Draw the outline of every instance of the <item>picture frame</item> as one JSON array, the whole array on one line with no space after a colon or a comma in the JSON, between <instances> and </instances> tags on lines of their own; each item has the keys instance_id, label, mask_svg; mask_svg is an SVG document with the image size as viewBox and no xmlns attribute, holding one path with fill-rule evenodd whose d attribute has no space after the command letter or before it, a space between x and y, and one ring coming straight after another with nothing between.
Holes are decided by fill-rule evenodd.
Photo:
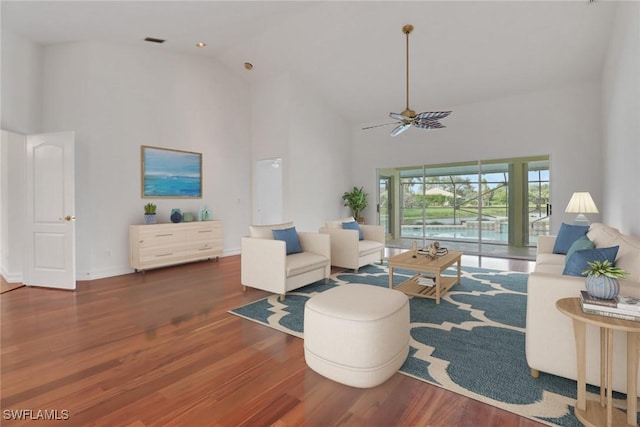
<instances>
[{"instance_id":1,"label":"picture frame","mask_svg":"<svg viewBox=\"0 0 640 427\"><path fill-rule=\"evenodd\" d=\"M202 198L202 153L143 145L141 145L141 188L142 198Z\"/></svg>"}]
</instances>

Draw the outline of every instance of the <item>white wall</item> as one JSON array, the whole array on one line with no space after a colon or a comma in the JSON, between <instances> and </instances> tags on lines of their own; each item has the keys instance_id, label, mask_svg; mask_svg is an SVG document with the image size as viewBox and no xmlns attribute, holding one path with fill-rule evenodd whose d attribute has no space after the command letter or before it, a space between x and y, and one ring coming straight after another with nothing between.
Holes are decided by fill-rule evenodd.
<instances>
[{"instance_id":1,"label":"white wall","mask_svg":"<svg viewBox=\"0 0 640 427\"><path fill-rule=\"evenodd\" d=\"M285 74L256 84L252 88L253 101L252 114L252 155L254 160L281 157L283 161L283 221L295 221L297 230L315 231L325 223L326 219L342 216L343 208L340 199L343 192L349 189L351 178L351 133L349 125L335 112L324 103L309 87Z\"/></svg>"},{"instance_id":2,"label":"white wall","mask_svg":"<svg viewBox=\"0 0 640 427\"><path fill-rule=\"evenodd\" d=\"M604 190L603 217L606 222L618 228L623 232L640 236L640 56L640 2L621 2L618 6L603 74L604 157L603 162L604 172Z\"/></svg>"},{"instance_id":3,"label":"white wall","mask_svg":"<svg viewBox=\"0 0 640 427\"><path fill-rule=\"evenodd\" d=\"M289 96L290 87L288 75L285 74L265 81L252 84L251 89L251 159L252 165L261 160L281 158L280 172L283 185L289 180L290 168L290 159L288 151L288 138L290 122L289 112L290 108ZM273 211L278 210L281 215L281 221L286 222L293 220L289 211L284 207L288 200L288 195L283 188L265 191L269 193L280 194L282 206L276 207L272 206ZM256 193L252 194L252 212L256 212L260 205L259 200L264 200L268 195ZM255 213L250 219L250 223L254 224L263 223ZM252 188L257 190L266 188L255 183ZM244 235L249 234L246 228ZM257 179L253 175L252 180Z\"/></svg>"},{"instance_id":4,"label":"white wall","mask_svg":"<svg viewBox=\"0 0 640 427\"><path fill-rule=\"evenodd\" d=\"M238 253L241 235L249 221L250 179L250 130L246 116L250 109L248 85L236 78L214 60L193 56L168 53L157 47L131 47L105 43L86 42L57 45L45 48L44 61L43 130L76 130L76 150L77 260L79 280L110 276L128 272L128 225L143 223L143 205L151 200L158 205L158 222L169 222L170 209L175 208L196 213L206 203L215 218L224 221L224 254ZM203 199L145 199L141 198L140 145L149 145L203 153Z\"/></svg>"},{"instance_id":5,"label":"white wall","mask_svg":"<svg viewBox=\"0 0 640 427\"><path fill-rule=\"evenodd\" d=\"M354 129L353 157L355 166L354 177L355 185L363 185L369 194L376 194L376 168L495 159L549 154L551 167L551 202L553 206L552 230L556 232L562 222L571 222L574 215L563 213L573 191L590 191L598 207L603 204L602 185L600 86L598 82L586 82L571 87L559 88L498 99L483 103L453 107L451 116L441 122L448 128L432 131L413 128L394 138L389 136L392 126L382 127L369 130ZM369 223L376 220L375 203L371 203L365 215ZM600 220L599 215L589 215L591 222Z\"/></svg>"},{"instance_id":6,"label":"white wall","mask_svg":"<svg viewBox=\"0 0 640 427\"><path fill-rule=\"evenodd\" d=\"M21 134L38 133L41 129L41 113L40 109L41 99L42 47L36 44L12 33L2 30L1 35L2 66L1 79L1 122L0 128L13 132Z\"/></svg>"},{"instance_id":7,"label":"white wall","mask_svg":"<svg viewBox=\"0 0 640 427\"><path fill-rule=\"evenodd\" d=\"M23 278L23 258L24 240L20 221L24 216L25 201L24 192L20 185L24 178L26 164L24 150L26 140L24 136L19 134L2 130L0 148L0 167L2 171L0 182L0 274L9 282L21 282Z\"/></svg>"},{"instance_id":8,"label":"white wall","mask_svg":"<svg viewBox=\"0 0 640 427\"><path fill-rule=\"evenodd\" d=\"M351 189L352 175L351 129L347 122L322 102L319 96L299 82L294 82L294 89L291 93L291 113L292 120L289 137L289 148L291 175L288 183L289 197L289 211L302 230L315 231L324 226L327 219L334 219L348 215L348 208L344 207L341 198L342 194Z\"/></svg>"},{"instance_id":9,"label":"white wall","mask_svg":"<svg viewBox=\"0 0 640 427\"><path fill-rule=\"evenodd\" d=\"M1 43L2 61L0 88L1 97L0 110L0 120L2 132L2 145L0 157L1 192L0 219L0 272L5 279L11 282L18 282L22 281L23 239L19 226L24 210L24 192L22 186L25 165L24 154L25 138L19 134L38 133L41 128L41 106L42 47L23 38L3 30Z\"/></svg>"},{"instance_id":10,"label":"white wall","mask_svg":"<svg viewBox=\"0 0 640 427\"><path fill-rule=\"evenodd\" d=\"M289 126L291 120L289 116L290 108L290 90L289 76L284 74L275 78L252 84L251 89L251 153L254 160L282 157L286 161L285 155L287 151Z\"/></svg>"}]
</instances>

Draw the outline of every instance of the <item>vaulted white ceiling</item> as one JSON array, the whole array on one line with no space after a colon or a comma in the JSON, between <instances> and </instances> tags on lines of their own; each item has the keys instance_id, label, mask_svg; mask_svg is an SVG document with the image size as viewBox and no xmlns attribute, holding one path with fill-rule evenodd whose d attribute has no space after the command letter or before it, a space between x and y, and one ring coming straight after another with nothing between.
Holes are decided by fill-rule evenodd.
<instances>
[{"instance_id":1,"label":"vaulted white ceiling","mask_svg":"<svg viewBox=\"0 0 640 427\"><path fill-rule=\"evenodd\" d=\"M410 106L417 111L436 111L514 94L566 85L577 81L600 78L617 2L559 1L322 1L69 1L12 1L2 0L2 27L43 45L88 40L122 43L153 49L184 52L216 58L244 79L255 81L284 73L315 90L333 108L356 126L388 121L388 112L401 112L405 106L405 37L401 30L403 25L412 24L415 28L410 37ZM147 36L167 39L163 45L153 45L142 41ZM251 62L255 68L250 72L244 69L243 62ZM202 50L194 45L202 40L209 45Z\"/></svg>"}]
</instances>

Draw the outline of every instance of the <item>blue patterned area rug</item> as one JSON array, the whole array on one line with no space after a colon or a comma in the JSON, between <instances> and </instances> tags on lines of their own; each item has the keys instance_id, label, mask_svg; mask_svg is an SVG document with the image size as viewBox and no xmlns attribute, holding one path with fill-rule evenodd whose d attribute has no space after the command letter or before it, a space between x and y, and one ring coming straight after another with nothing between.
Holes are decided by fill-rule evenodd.
<instances>
[{"instance_id":1,"label":"blue patterned area rug","mask_svg":"<svg viewBox=\"0 0 640 427\"><path fill-rule=\"evenodd\" d=\"M399 371L404 374L488 404L549 425L582 426L575 416L576 382L544 373L537 380L531 377L525 354L526 283L528 274L467 267L462 267L462 281L442 298L439 306L433 299L410 298L411 337L409 357ZM357 274L346 272L332 274L330 283L318 282L288 293L283 303L274 295L230 311L231 313L298 337L303 338L303 315L305 302L314 295L336 286L358 283L388 287L388 271L385 265L367 265ZM410 276L411 272L394 269L394 285L398 284ZM615 406L625 407L625 395L614 394ZM591 386L588 390L589 398L597 399L599 390ZM451 269L447 274L455 275Z\"/></svg>"}]
</instances>

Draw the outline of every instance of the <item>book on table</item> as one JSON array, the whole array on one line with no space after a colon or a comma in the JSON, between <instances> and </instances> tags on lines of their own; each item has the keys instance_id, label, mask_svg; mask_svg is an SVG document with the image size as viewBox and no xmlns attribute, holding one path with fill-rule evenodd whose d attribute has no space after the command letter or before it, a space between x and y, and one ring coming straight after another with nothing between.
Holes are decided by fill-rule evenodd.
<instances>
[{"instance_id":1,"label":"book on table","mask_svg":"<svg viewBox=\"0 0 640 427\"><path fill-rule=\"evenodd\" d=\"M617 307L623 309L635 311L640 313L640 297L624 296L618 295L617 300Z\"/></svg>"},{"instance_id":2,"label":"book on table","mask_svg":"<svg viewBox=\"0 0 640 427\"><path fill-rule=\"evenodd\" d=\"M617 308L617 299L601 299L593 297L585 290L580 290L580 297L583 305L591 305L597 307L608 307Z\"/></svg>"},{"instance_id":3,"label":"book on table","mask_svg":"<svg viewBox=\"0 0 640 427\"><path fill-rule=\"evenodd\" d=\"M448 254L448 249L446 248L438 248L436 254L434 254L438 257ZM418 249L417 253L421 255L431 255L431 252L426 248L420 248L422 249Z\"/></svg>"},{"instance_id":4,"label":"book on table","mask_svg":"<svg viewBox=\"0 0 640 427\"><path fill-rule=\"evenodd\" d=\"M428 286L434 286L435 284L435 275L430 273L423 273L417 277L417 282L419 285Z\"/></svg>"},{"instance_id":5,"label":"book on table","mask_svg":"<svg viewBox=\"0 0 640 427\"><path fill-rule=\"evenodd\" d=\"M608 317L620 319L640 322L640 316L627 314L611 311L599 310L586 308L583 306L582 308L583 312L590 314L598 315Z\"/></svg>"},{"instance_id":6,"label":"book on table","mask_svg":"<svg viewBox=\"0 0 640 427\"><path fill-rule=\"evenodd\" d=\"M610 317L614 317L629 320L640 321L640 311L633 308L626 308L633 305L626 304L632 300L619 296L615 299L604 300L591 297L587 292L583 290L580 295L580 300L583 311L592 314L598 314ZM620 305L619 300L626 301Z\"/></svg>"},{"instance_id":7,"label":"book on table","mask_svg":"<svg viewBox=\"0 0 640 427\"><path fill-rule=\"evenodd\" d=\"M601 299L590 296L586 290L582 290L580 297L582 302L594 308L601 307L610 307L628 311L640 315L640 297L627 296L623 295L619 295L615 298L611 299Z\"/></svg>"}]
</instances>

